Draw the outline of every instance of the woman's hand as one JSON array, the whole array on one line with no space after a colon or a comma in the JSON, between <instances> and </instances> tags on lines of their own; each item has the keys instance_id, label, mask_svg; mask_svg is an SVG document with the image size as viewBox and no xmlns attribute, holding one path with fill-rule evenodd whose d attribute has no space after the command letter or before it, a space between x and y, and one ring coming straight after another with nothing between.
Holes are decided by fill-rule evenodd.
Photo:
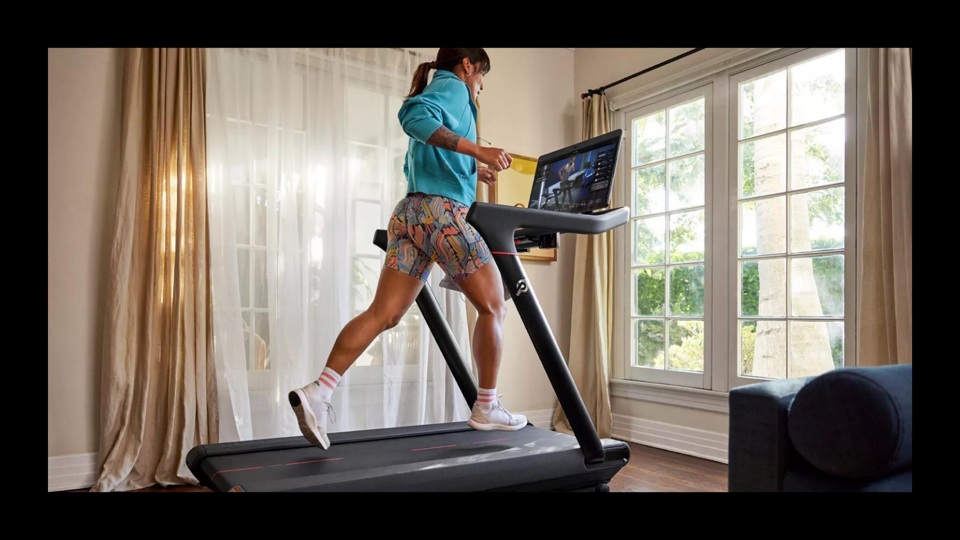
<instances>
[{"instance_id":1,"label":"woman's hand","mask_svg":"<svg viewBox=\"0 0 960 540\"><path fill-rule=\"evenodd\" d=\"M485 167L479 167L477 172L478 180L488 185L494 185L497 180L496 173L492 169Z\"/></svg>"},{"instance_id":2,"label":"woman's hand","mask_svg":"<svg viewBox=\"0 0 960 540\"><path fill-rule=\"evenodd\" d=\"M478 154L479 161L488 165L497 171L503 170L510 167L512 161L512 157L502 149L491 147L480 147Z\"/></svg>"}]
</instances>

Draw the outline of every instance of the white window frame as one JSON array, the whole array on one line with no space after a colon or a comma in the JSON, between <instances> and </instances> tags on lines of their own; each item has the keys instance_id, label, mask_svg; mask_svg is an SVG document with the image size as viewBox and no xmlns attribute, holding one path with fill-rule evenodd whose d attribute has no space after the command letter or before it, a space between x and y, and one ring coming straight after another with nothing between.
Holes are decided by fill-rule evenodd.
<instances>
[{"instance_id":1,"label":"white window frame","mask_svg":"<svg viewBox=\"0 0 960 540\"><path fill-rule=\"evenodd\" d=\"M837 49L794 49L741 49L703 66L697 66L658 83L635 90L614 99L613 125L632 135L630 119L642 110L654 110L669 106L670 99L710 86L711 102L706 116L713 125L706 128L706 150L711 153L706 182L705 289L705 331L704 372L699 385L682 380L672 381L671 375L638 378L629 376L631 369L642 369L647 372L662 371L632 366L631 304L634 300L631 281L631 232L628 227L616 228L614 234L614 291L614 312L618 314L614 322L613 358L611 387L613 396L654 401L720 412L726 412L726 392L737 386L768 380L737 376L739 339L732 339L738 335L739 284L737 264L738 226L737 146L738 84L763 72L795 64ZM856 219L857 193L857 153L863 151L863 132L857 130L864 107L858 91L858 74L862 79L857 50L848 48L845 55L845 127L847 135L845 153L845 187L844 367L856 366L856 300L859 284L856 279L857 254ZM632 206L632 147L622 153L618 172L620 187L615 190L613 205ZM724 295L720 286L713 295L713 284L724 284L727 290Z\"/></svg>"},{"instance_id":2,"label":"white window frame","mask_svg":"<svg viewBox=\"0 0 960 540\"><path fill-rule=\"evenodd\" d=\"M623 334L627 359L624 369L627 379L694 388L707 388L704 383L710 379L710 370L712 318L710 311L712 304L712 233L710 225L712 216L713 140L711 136L713 125L713 83L709 82L692 89L640 103L623 111L623 122L628 151L621 151L621 169L625 178L619 189L631 209L636 196L633 175L633 156L636 146L632 125L634 120L664 110L668 112L670 108L703 98L705 102L704 159L704 209L705 214L704 249L704 309L703 313L704 329L704 372L699 373L633 366L631 359L633 352L633 304L636 292L632 274L634 269L632 236L634 224L640 218L632 215L627 225L625 244L630 248L618 273L625 284L624 289L628 300L622 303L622 316L626 324ZM675 264L665 263L665 300L664 313L665 329L671 320L688 318L669 315L669 271ZM664 347L665 356L670 343L665 340ZM669 219L665 225L669 237ZM699 207L694 207L682 211L692 211ZM664 247L669 252L669 240ZM669 118L667 118L667 131L669 131ZM672 158L665 157L664 164Z\"/></svg>"},{"instance_id":3,"label":"white window frame","mask_svg":"<svg viewBox=\"0 0 960 540\"><path fill-rule=\"evenodd\" d=\"M831 117L783 129L787 137L787 185L783 193L786 203L787 251L782 256L788 266L793 259L823 255L844 254L844 367L856 366L856 260L857 114L857 60L856 49L845 49L844 112L845 138L844 159L844 182L833 187L843 186L845 190L845 241L843 250L830 250L826 253L814 252L795 255L790 253L789 239L790 231L790 194L819 190L821 186L791 191L789 184L790 150L789 133L795 129L828 121ZM729 81L730 104L728 172L731 214L728 241L729 301L727 335L739 338L739 303L741 283L739 277L739 203L738 166L739 84L837 50L836 48L811 48L767 63L731 74ZM771 380L759 377L744 377L739 374L740 339L728 339L727 370L731 388ZM785 316L771 319L786 321L788 338L790 320L818 321L837 320L827 317L793 317L790 312L791 293L788 268L787 273L787 310ZM787 99L787 117L789 125L790 109L790 94L788 90ZM791 82L788 70L787 86L789 90Z\"/></svg>"}]
</instances>

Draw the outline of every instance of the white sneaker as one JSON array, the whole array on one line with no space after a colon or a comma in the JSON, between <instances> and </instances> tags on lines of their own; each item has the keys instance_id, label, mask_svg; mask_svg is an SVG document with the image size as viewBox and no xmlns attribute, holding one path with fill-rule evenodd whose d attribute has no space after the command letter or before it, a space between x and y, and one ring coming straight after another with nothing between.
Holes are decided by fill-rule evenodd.
<instances>
[{"instance_id":1,"label":"white sneaker","mask_svg":"<svg viewBox=\"0 0 960 540\"><path fill-rule=\"evenodd\" d=\"M516 431L524 428L527 424L527 418L523 415L510 413L503 406L500 400L501 394L494 403L491 409L484 410L478 402L474 404L471 416L467 423L472 428L478 430L499 430Z\"/></svg>"},{"instance_id":2,"label":"white sneaker","mask_svg":"<svg viewBox=\"0 0 960 540\"><path fill-rule=\"evenodd\" d=\"M318 383L314 382L292 391L288 395L289 401L297 417L300 430L306 439L316 446L326 449L330 448L330 441L326 431L328 413L335 424L336 422L336 413L331 403L320 398L320 389Z\"/></svg>"}]
</instances>

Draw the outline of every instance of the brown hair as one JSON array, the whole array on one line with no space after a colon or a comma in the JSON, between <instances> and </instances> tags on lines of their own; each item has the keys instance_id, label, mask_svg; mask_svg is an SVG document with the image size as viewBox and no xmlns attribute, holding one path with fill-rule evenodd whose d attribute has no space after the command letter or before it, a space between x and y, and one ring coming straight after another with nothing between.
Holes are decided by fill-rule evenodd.
<instances>
[{"instance_id":1,"label":"brown hair","mask_svg":"<svg viewBox=\"0 0 960 540\"><path fill-rule=\"evenodd\" d=\"M490 71L490 60L483 48L439 48L437 55L437 60L420 64L415 72L411 86L410 93L405 97L408 99L422 93L427 85L429 70L434 69L452 71L456 66L461 64L463 58L467 58L473 64L479 63L481 71L485 74Z\"/></svg>"}]
</instances>

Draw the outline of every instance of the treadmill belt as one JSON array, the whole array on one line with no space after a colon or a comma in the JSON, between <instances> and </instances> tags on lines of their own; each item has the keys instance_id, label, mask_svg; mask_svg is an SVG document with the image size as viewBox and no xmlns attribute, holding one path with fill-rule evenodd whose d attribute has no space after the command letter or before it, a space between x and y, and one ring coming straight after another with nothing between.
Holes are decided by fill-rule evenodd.
<instances>
[{"instance_id":1,"label":"treadmill belt","mask_svg":"<svg viewBox=\"0 0 960 540\"><path fill-rule=\"evenodd\" d=\"M402 428L330 435L333 445L327 450L314 447L301 437L214 445L190 453L188 463L201 482L219 491L227 491L238 487L243 491L332 490L371 490L394 489L402 491L423 489L430 478L443 477L454 483L469 467L476 475L476 466L491 467L491 474L501 469L516 469L512 477L525 470L532 481L543 476L530 470L552 466L574 471L586 471L576 439L571 436L530 426L518 431L475 431L463 422L411 429ZM481 473L480 484L492 490L515 479L508 478L484 478ZM466 485L432 486L433 490L458 490ZM537 467L533 467L532 456L536 456Z\"/></svg>"}]
</instances>

